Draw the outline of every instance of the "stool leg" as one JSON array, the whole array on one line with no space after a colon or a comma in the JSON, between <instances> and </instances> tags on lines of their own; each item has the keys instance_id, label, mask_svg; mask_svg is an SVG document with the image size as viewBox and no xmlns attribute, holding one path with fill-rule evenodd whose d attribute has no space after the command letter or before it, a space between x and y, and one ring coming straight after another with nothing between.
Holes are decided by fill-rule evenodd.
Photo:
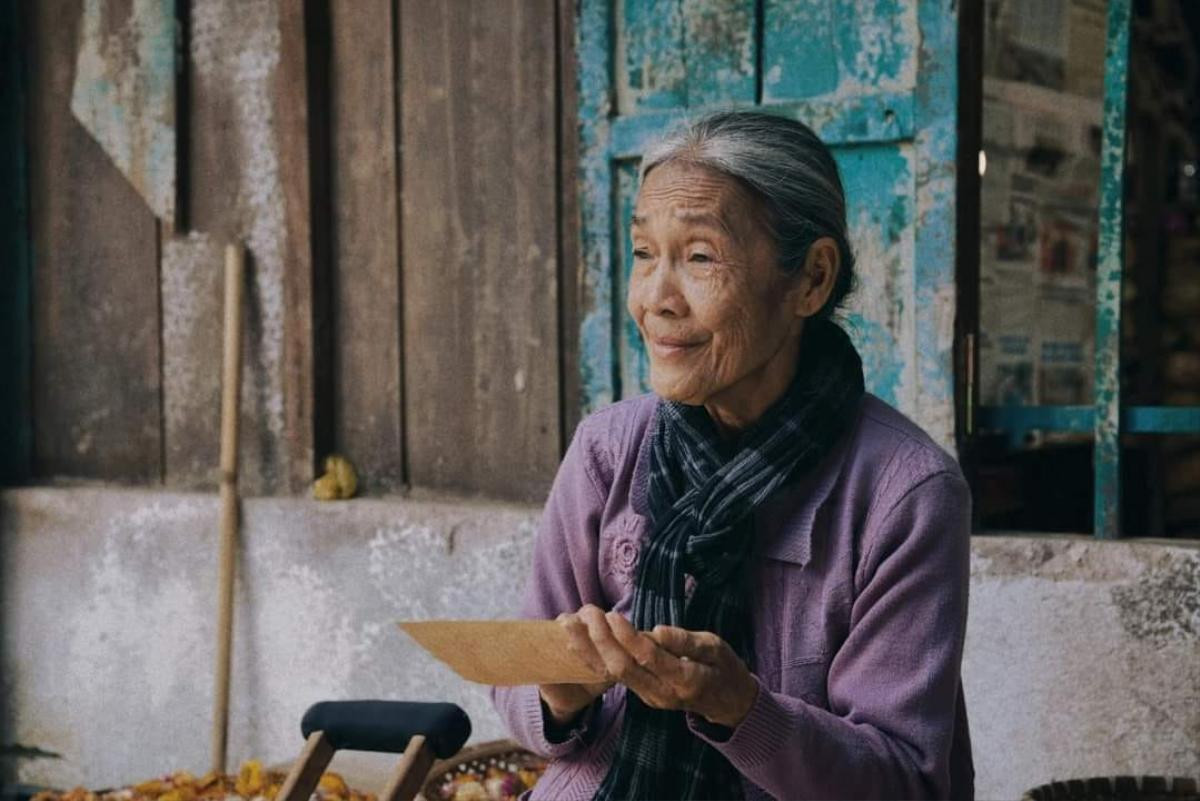
<instances>
[{"instance_id":1,"label":"stool leg","mask_svg":"<svg viewBox=\"0 0 1200 801\"><path fill-rule=\"evenodd\" d=\"M292 767L275 800L276 801L308 801L335 752L322 731L314 731L310 735L301 754Z\"/></svg>"},{"instance_id":2,"label":"stool leg","mask_svg":"<svg viewBox=\"0 0 1200 801\"><path fill-rule=\"evenodd\" d=\"M380 794L379 801L411 801L416 795L426 778L434 760L434 754L424 735L415 735L411 739L385 790Z\"/></svg>"}]
</instances>

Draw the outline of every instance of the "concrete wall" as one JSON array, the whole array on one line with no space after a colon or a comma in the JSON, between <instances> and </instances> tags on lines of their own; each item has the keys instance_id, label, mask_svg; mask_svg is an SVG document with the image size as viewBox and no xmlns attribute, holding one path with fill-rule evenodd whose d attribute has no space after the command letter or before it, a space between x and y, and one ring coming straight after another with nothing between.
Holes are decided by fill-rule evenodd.
<instances>
[{"instance_id":1,"label":"concrete wall","mask_svg":"<svg viewBox=\"0 0 1200 801\"><path fill-rule=\"evenodd\" d=\"M216 499L209 496L131 490L40 488L0 492L0 651L3 686L0 743L40 749L58 756L8 756L0 760L9 778L54 785L111 785L178 768L207 768L215 604ZM1077 538L988 537L975 539L965 678L975 740L979 798L1016 798L1023 789L1055 778L1114 773L1200 774L1200 550L1193 544L1099 543ZM403 618L506 616L526 573L536 508L455 501L363 500L331 505L290 498L246 501L237 604L230 759L287 760L299 747L298 719L309 704L322 698L374 697L452 700L465 706L475 723L476 741L503 735L482 690L467 685L424 656L392 624Z\"/></svg>"},{"instance_id":2,"label":"concrete wall","mask_svg":"<svg viewBox=\"0 0 1200 801\"><path fill-rule=\"evenodd\" d=\"M1147 541L1103 542L1074 537L976 537L973 546L971 602L963 677L972 723L979 798L1017 798L1022 790L1055 779L1123 774L1200 775L1200 542L1172 545Z\"/></svg>"}]
</instances>

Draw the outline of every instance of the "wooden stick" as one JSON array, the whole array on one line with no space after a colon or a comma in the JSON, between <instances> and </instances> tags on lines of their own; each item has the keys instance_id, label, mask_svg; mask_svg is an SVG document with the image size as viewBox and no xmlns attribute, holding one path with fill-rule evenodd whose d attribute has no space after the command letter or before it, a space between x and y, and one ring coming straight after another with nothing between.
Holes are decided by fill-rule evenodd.
<instances>
[{"instance_id":1,"label":"wooden stick","mask_svg":"<svg viewBox=\"0 0 1200 801\"><path fill-rule=\"evenodd\" d=\"M434 761L434 754L424 735L413 735L389 781L388 785L380 794L379 801L411 801L422 786Z\"/></svg>"},{"instance_id":2,"label":"wooden stick","mask_svg":"<svg viewBox=\"0 0 1200 801\"><path fill-rule=\"evenodd\" d=\"M244 252L239 244L226 246L225 264L224 336L220 457L220 534L218 572L218 608L216 664L212 738L212 769L221 773L225 772L229 710L236 537L238 524L238 501L237 492L239 403L241 379L241 315L244 269Z\"/></svg>"}]
</instances>

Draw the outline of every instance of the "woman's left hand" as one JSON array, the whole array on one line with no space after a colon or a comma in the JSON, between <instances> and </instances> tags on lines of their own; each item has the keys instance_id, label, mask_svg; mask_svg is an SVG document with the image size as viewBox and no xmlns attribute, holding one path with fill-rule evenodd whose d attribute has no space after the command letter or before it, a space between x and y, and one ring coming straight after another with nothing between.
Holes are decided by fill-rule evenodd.
<instances>
[{"instance_id":1,"label":"woman's left hand","mask_svg":"<svg viewBox=\"0 0 1200 801\"><path fill-rule=\"evenodd\" d=\"M734 728L743 720L757 698L758 684L745 664L722 638L710 632L695 632L676 627L659 625L651 632L639 632L620 613L604 611L589 605L576 613L587 627L588 637L611 678L624 684L651 708L681 710L697 714L712 723Z\"/></svg>"}]
</instances>

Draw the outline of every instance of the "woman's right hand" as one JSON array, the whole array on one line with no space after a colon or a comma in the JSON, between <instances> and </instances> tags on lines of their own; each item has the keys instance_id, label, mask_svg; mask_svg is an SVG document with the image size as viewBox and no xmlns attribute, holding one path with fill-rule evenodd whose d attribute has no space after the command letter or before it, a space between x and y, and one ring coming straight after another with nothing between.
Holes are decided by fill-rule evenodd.
<instances>
[{"instance_id":1,"label":"woman's right hand","mask_svg":"<svg viewBox=\"0 0 1200 801\"><path fill-rule=\"evenodd\" d=\"M553 722L558 725L566 725L599 696L615 683L611 681L606 682L575 684L549 684L539 685L539 694L548 711ZM600 674L607 675L607 670L592 644L586 625L576 613L562 613L555 620L568 633L568 649Z\"/></svg>"}]
</instances>

